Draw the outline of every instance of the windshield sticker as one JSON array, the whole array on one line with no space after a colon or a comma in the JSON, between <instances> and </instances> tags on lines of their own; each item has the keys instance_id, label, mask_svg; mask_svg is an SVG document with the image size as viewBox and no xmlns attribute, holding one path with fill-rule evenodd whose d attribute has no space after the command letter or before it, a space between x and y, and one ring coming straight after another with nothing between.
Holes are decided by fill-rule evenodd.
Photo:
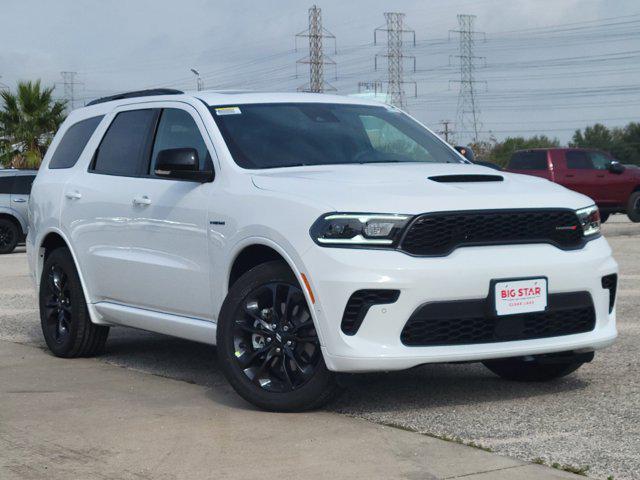
<instances>
[{"instance_id":1,"label":"windshield sticker","mask_svg":"<svg viewBox=\"0 0 640 480\"><path fill-rule=\"evenodd\" d=\"M216 115L220 116L225 115L230 115L241 114L241 111L239 107L220 107L222 108L217 108L215 109Z\"/></svg>"}]
</instances>

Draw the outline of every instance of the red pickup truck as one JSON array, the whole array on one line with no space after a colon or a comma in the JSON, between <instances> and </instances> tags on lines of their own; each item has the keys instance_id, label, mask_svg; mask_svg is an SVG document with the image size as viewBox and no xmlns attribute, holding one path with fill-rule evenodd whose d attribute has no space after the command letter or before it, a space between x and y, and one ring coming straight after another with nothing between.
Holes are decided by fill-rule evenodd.
<instances>
[{"instance_id":1,"label":"red pickup truck","mask_svg":"<svg viewBox=\"0 0 640 480\"><path fill-rule=\"evenodd\" d=\"M601 210L601 217L603 222L613 213L626 213L633 222L640 222L640 168L624 166L607 153L599 150L574 148L554 148L552 149L537 149L517 151L513 154L506 170L511 172L539 176L560 184L570 189L584 194L592 198Z\"/></svg>"}]
</instances>

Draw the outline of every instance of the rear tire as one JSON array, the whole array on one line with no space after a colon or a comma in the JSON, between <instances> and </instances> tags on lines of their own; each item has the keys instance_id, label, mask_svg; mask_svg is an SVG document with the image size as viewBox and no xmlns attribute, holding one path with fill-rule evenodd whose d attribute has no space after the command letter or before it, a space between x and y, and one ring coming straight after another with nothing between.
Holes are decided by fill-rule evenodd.
<instances>
[{"instance_id":1,"label":"rear tire","mask_svg":"<svg viewBox=\"0 0 640 480\"><path fill-rule=\"evenodd\" d=\"M578 369L585 362L577 361L570 361L559 363L541 363L536 360L524 360L521 358L507 358L485 361L483 363L486 367L495 374L506 380L522 382L541 382L548 381L563 377L570 374Z\"/></svg>"},{"instance_id":2,"label":"rear tire","mask_svg":"<svg viewBox=\"0 0 640 480\"><path fill-rule=\"evenodd\" d=\"M627 211L627 215L631 221L636 223L640 222L640 191L635 191L637 192L632 193L628 200Z\"/></svg>"},{"instance_id":3,"label":"rear tire","mask_svg":"<svg viewBox=\"0 0 640 480\"><path fill-rule=\"evenodd\" d=\"M90 319L82 286L72 256L67 248L57 248L46 259L41 276L39 292L39 300L41 323L43 334L48 347L55 356L67 358L93 356L100 353L103 349L109 333L109 327L92 324Z\"/></svg>"},{"instance_id":4,"label":"rear tire","mask_svg":"<svg viewBox=\"0 0 640 480\"><path fill-rule=\"evenodd\" d=\"M19 230L15 223L6 218L0 218L0 254L8 254L13 252L18 243L20 236Z\"/></svg>"},{"instance_id":5,"label":"rear tire","mask_svg":"<svg viewBox=\"0 0 640 480\"><path fill-rule=\"evenodd\" d=\"M272 261L255 267L240 277L231 288L223 304L218 322L217 335L217 352L220 365L225 376L237 393L247 401L262 409L281 412L304 411L318 408L330 400L337 391L335 374L326 367L311 314L302 290L295 276L286 264L280 261Z\"/></svg>"}]
</instances>

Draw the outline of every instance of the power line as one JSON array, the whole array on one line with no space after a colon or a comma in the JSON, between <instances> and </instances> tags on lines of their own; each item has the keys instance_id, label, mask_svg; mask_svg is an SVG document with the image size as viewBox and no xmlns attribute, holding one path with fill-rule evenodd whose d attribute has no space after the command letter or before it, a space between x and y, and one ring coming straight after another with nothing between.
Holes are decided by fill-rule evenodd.
<instances>
[{"instance_id":1,"label":"power line","mask_svg":"<svg viewBox=\"0 0 640 480\"><path fill-rule=\"evenodd\" d=\"M477 35L484 35L484 33L474 31L475 15L457 15L458 21L459 29L450 31L459 35L459 53L458 57L460 65L460 80L453 81L459 83L459 92L457 112L457 128L461 133L470 130L473 132L473 141L478 142L478 134L481 129L481 123L479 117L480 111L477 104L476 97L476 83L486 83L475 80L476 61L484 58L474 55L475 40Z\"/></svg>"},{"instance_id":2,"label":"power line","mask_svg":"<svg viewBox=\"0 0 640 480\"><path fill-rule=\"evenodd\" d=\"M399 108L406 108L404 84L409 83L414 84L414 96L417 96L417 82L405 81L404 76L404 59L408 58L413 60L413 70L415 73L416 67L416 60L415 56L408 56L404 54L404 49L403 38L406 33L411 34L413 38L413 47L416 43L415 36L415 31L411 29L405 28L404 22L405 14L397 12L384 12L386 22L385 26L374 29L374 45L377 45L377 31L386 32L387 38L387 50L386 54L376 54L374 58L375 69L377 70L377 61L378 57L386 57L387 61L387 88L388 102L393 105Z\"/></svg>"},{"instance_id":3,"label":"power line","mask_svg":"<svg viewBox=\"0 0 640 480\"><path fill-rule=\"evenodd\" d=\"M321 93L327 90L337 90L333 86L326 82L324 78L324 68L327 64L335 66L335 62L329 57L324 55L323 44L323 39L327 38L334 40L334 53L337 53L337 48L335 36L330 32L322 27L322 20L321 9L314 5L309 9L309 25L307 30L296 34L296 51L297 49L297 39L301 37L308 37L309 45L309 56L299 60L295 64L309 64L309 83L298 88L298 90L310 92Z\"/></svg>"}]
</instances>

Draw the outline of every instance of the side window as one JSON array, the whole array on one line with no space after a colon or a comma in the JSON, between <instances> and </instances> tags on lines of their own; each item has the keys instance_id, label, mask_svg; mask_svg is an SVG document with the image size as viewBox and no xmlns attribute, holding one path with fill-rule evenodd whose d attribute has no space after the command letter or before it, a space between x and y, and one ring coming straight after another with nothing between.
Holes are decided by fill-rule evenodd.
<instances>
[{"instance_id":1,"label":"side window","mask_svg":"<svg viewBox=\"0 0 640 480\"><path fill-rule=\"evenodd\" d=\"M137 176L143 174L143 166L146 165L149 153L153 129L158 113L157 109L144 109L121 112L117 115L109 127L96 152L93 165L91 171L96 173L125 176Z\"/></svg>"},{"instance_id":2,"label":"side window","mask_svg":"<svg viewBox=\"0 0 640 480\"><path fill-rule=\"evenodd\" d=\"M61 169L70 168L74 166L78 160L88 141L103 118L103 116L98 116L83 120L69 127L63 136L52 157L48 167L50 169Z\"/></svg>"},{"instance_id":3,"label":"side window","mask_svg":"<svg viewBox=\"0 0 640 480\"><path fill-rule=\"evenodd\" d=\"M158 126L151 159L150 173L153 175L157 161L158 154L163 150L181 148L193 148L198 152L199 164L200 170L204 170L211 169L211 160L204 140L194 120L188 112L178 109L167 108L163 109Z\"/></svg>"},{"instance_id":4,"label":"side window","mask_svg":"<svg viewBox=\"0 0 640 480\"><path fill-rule=\"evenodd\" d=\"M574 150L565 152L565 156L568 169L589 170L594 169L594 166L586 151Z\"/></svg>"},{"instance_id":5,"label":"side window","mask_svg":"<svg viewBox=\"0 0 640 480\"><path fill-rule=\"evenodd\" d=\"M608 170L609 166L611 162L611 158L600 152L589 152L590 157L593 165L595 169L600 170Z\"/></svg>"},{"instance_id":6,"label":"side window","mask_svg":"<svg viewBox=\"0 0 640 480\"><path fill-rule=\"evenodd\" d=\"M12 191L13 180L14 176L12 175L10 176L0 176L0 194L10 194Z\"/></svg>"},{"instance_id":7,"label":"side window","mask_svg":"<svg viewBox=\"0 0 640 480\"><path fill-rule=\"evenodd\" d=\"M418 161L435 162L427 150L411 138L380 117L372 116L359 116L365 131L373 148L380 153L385 154L389 154L411 160Z\"/></svg>"},{"instance_id":8,"label":"side window","mask_svg":"<svg viewBox=\"0 0 640 480\"><path fill-rule=\"evenodd\" d=\"M547 151L541 150L535 150L533 151L523 151L514 153L510 160L508 168L515 170L548 170Z\"/></svg>"},{"instance_id":9,"label":"side window","mask_svg":"<svg viewBox=\"0 0 640 480\"><path fill-rule=\"evenodd\" d=\"M11 193L15 195L29 195L31 191L32 184L35 178L35 175L16 175L14 179Z\"/></svg>"}]
</instances>

